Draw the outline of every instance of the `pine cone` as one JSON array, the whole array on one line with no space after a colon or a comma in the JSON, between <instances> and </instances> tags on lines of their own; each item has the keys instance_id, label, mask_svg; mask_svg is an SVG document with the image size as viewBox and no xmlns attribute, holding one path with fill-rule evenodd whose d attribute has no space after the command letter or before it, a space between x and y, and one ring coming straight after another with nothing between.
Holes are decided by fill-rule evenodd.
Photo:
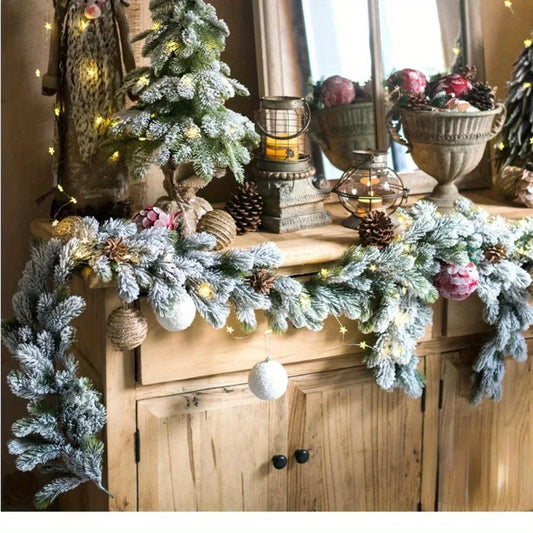
<instances>
[{"instance_id":1,"label":"pine cone","mask_svg":"<svg viewBox=\"0 0 533 533\"><path fill-rule=\"evenodd\" d=\"M529 207L533 207L533 171L525 169L520 177L517 181L516 186L516 201L525 206Z\"/></svg>"},{"instance_id":2,"label":"pine cone","mask_svg":"<svg viewBox=\"0 0 533 533\"><path fill-rule=\"evenodd\" d=\"M257 292L264 294L269 294L273 286L275 281L275 277L268 271L264 269L256 270L252 275L248 277L250 284Z\"/></svg>"},{"instance_id":3,"label":"pine cone","mask_svg":"<svg viewBox=\"0 0 533 533\"><path fill-rule=\"evenodd\" d=\"M471 81L475 80L475 79L477 75L477 67L473 65L464 65L466 66L461 66L457 71L456 73L470 80Z\"/></svg>"},{"instance_id":4,"label":"pine cone","mask_svg":"<svg viewBox=\"0 0 533 533\"><path fill-rule=\"evenodd\" d=\"M381 211L371 211L363 219L359 227L359 233L362 244L366 246L374 245L381 249L392 242L394 235L394 226L389 216L385 213Z\"/></svg>"},{"instance_id":5,"label":"pine cone","mask_svg":"<svg viewBox=\"0 0 533 533\"><path fill-rule=\"evenodd\" d=\"M424 93L419 93L411 91L407 95L405 104L405 108L415 110L431 110L432 108L427 98Z\"/></svg>"},{"instance_id":6,"label":"pine cone","mask_svg":"<svg viewBox=\"0 0 533 533\"><path fill-rule=\"evenodd\" d=\"M488 84L481 82L475 82L470 90L462 95L461 99L466 101L481 111L493 109L495 100L495 90Z\"/></svg>"},{"instance_id":7,"label":"pine cone","mask_svg":"<svg viewBox=\"0 0 533 533\"><path fill-rule=\"evenodd\" d=\"M253 232L257 230L261 222L261 216L263 209L263 201L261 197L258 193L256 184L252 182L246 182L237 189L226 205L225 210L234 218L237 228L237 233L240 235L249 232Z\"/></svg>"},{"instance_id":8,"label":"pine cone","mask_svg":"<svg viewBox=\"0 0 533 533\"><path fill-rule=\"evenodd\" d=\"M491 246L486 249L484 253L485 257L489 263L493 264L497 264L507 257L507 253L505 248L501 244L497 244Z\"/></svg>"},{"instance_id":9,"label":"pine cone","mask_svg":"<svg viewBox=\"0 0 533 533\"><path fill-rule=\"evenodd\" d=\"M112 238L108 238L104 246L104 254L112 261L116 261L118 262L127 260L129 257L129 248L127 244L123 242L122 236L114 239Z\"/></svg>"}]
</instances>

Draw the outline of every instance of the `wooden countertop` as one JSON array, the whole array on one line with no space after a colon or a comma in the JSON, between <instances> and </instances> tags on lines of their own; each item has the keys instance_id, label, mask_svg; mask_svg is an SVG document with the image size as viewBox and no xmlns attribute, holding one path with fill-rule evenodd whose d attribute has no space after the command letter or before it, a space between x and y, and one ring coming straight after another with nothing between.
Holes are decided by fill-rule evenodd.
<instances>
[{"instance_id":1,"label":"wooden countertop","mask_svg":"<svg viewBox=\"0 0 533 533\"><path fill-rule=\"evenodd\" d=\"M280 274L291 275L307 275L329 266L340 258L345 251L353 244L357 243L359 239L357 232L341 225L342 220L350 214L338 203L330 203L325 206L332 213L333 223L329 225L285 234L278 234L267 232L255 232L236 237L232 244L232 248L249 248L265 242L275 242L283 254L284 259L280 269ZM523 207L501 200L492 191L486 190L463 191L463 194L492 215L500 215L506 218L515 219L533 215L533 209ZM37 219L31 223L31 235L47 239L51 237L53 231L50 221L46 219ZM98 282L89 270L83 274L90 287L96 288L106 286ZM409 197L409 205L423 197L418 195Z\"/></svg>"}]
</instances>

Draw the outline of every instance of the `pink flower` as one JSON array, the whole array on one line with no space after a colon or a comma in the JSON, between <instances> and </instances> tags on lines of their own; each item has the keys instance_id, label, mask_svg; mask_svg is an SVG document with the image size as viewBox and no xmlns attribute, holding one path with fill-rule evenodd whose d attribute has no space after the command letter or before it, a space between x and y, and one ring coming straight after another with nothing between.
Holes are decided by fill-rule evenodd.
<instances>
[{"instance_id":1,"label":"pink flower","mask_svg":"<svg viewBox=\"0 0 533 533\"><path fill-rule=\"evenodd\" d=\"M444 76L439 79L434 89L433 94L434 95L440 92L444 92L449 95L460 97L464 93L472 89L472 84L468 79L463 77L458 74L449 74L451 75Z\"/></svg>"},{"instance_id":2,"label":"pink flower","mask_svg":"<svg viewBox=\"0 0 533 533\"><path fill-rule=\"evenodd\" d=\"M478 270L474 264L470 263L464 267L442 263L440 272L434 277L434 284L442 297L451 300L460 301L465 299L473 293L476 289L478 284L479 276Z\"/></svg>"},{"instance_id":3,"label":"pink flower","mask_svg":"<svg viewBox=\"0 0 533 533\"><path fill-rule=\"evenodd\" d=\"M321 99L325 107L330 107L352 103L356 95L356 91L354 83L350 80L339 76L331 76L324 81L321 94Z\"/></svg>"},{"instance_id":4,"label":"pink flower","mask_svg":"<svg viewBox=\"0 0 533 533\"><path fill-rule=\"evenodd\" d=\"M134 220L136 222L139 232L144 229L153 227L156 228L166 228L172 230L178 229L180 213L172 214L168 214L161 209L155 206L147 206L137 214Z\"/></svg>"}]
</instances>

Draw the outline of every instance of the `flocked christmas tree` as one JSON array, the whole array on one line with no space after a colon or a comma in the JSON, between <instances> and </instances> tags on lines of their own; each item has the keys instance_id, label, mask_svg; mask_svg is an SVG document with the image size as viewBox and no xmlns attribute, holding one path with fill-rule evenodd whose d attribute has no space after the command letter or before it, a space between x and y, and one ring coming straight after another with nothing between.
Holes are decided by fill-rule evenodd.
<instances>
[{"instance_id":1,"label":"flocked christmas tree","mask_svg":"<svg viewBox=\"0 0 533 533\"><path fill-rule=\"evenodd\" d=\"M111 138L107 143L111 150L126 158L134 176L143 177L152 163L162 167L164 174L164 186L169 198L161 200L160 205L170 212L179 210L185 213L186 232L194 231L196 221L209 207L206 201L195 197L196 192L216 176L220 176L228 166L240 182L244 177L243 166L250 161L250 151L259 142L253 123L243 116L224 107L225 101L236 95L248 95L246 88L230 77L230 68L219 59L230 31L224 21L218 19L214 7L201 0L150 0L153 27L137 36L134 40L144 40L143 55L150 58L151 65L134 71L125 78L124 88L137 102L132 108L118 114L111 129Z\"/></svg>"},{"instance_id":2,"label":"flocked christmas tree","mask_svg":"<svg viewBox=\"0 0 533 533\"><path fill-rule=\"evenodd\" d=\"M525 39L524 48L515 63L512 79L508 84L508 94L506 102L507 110L507 119L501 134L501 141L497 148L496 160L498 168L510 165L522 167L533 163L533 39Z\"/></svg>"}]
</instances>

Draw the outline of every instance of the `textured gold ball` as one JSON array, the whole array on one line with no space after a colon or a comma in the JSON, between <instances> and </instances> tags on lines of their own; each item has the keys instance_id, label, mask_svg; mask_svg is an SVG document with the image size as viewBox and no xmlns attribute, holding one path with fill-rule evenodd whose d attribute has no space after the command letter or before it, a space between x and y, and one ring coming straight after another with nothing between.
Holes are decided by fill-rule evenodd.
<instances>
[{"instance_id":1,"label":"textured gold ball","mask_svg":"<svg viewBox=\"0 0 533 533\"><path fill-rule=\"evenodd\" d=\"M216 245L215 250L220 250L226 247L235 239L237 232L236 223L230 214L225 211L216 209L208 212L201 217L197 225L196 232L206 232L214 236L216 240Z\"/></svg>"},{"instance_id":2,"label":"textured gold ball","mask_svg":"<svg viewBox=\"0 0 533 533\"><path fill-rule=\"evenodd\" d=\"M106 334L115 347L121 350L132 350L141 345L147 336L148 326L146 319L140 312L133 308L119 307L110 314L106 322Z\"/></svg>"},{"instance_id":3,"label":"textured gold ball","mask_svg":"<svg viewBox=\"0 0 533 533\"><path fill-rule=\"evenodd\" d=\"M54 236L59 239L63 242L67 242L71 239L77 236L79 231L81 228L83 221L82 217L76 216L70 216L61 220L58 224L54 229Z\"/></svg>"},{"instance_id":4,"label":"textured gold ball","mask_svg":"<svg viewBox=\"0 0 533 533\"><path fill-rule=\"evenodd\" d=\"M516 188L518 181L521 177L523 172L523 168L512 166L505 166L500 172L496 178L495 187L498 194L505 199L512 201L516 199Z\"/></svg>"}]
</instances>

